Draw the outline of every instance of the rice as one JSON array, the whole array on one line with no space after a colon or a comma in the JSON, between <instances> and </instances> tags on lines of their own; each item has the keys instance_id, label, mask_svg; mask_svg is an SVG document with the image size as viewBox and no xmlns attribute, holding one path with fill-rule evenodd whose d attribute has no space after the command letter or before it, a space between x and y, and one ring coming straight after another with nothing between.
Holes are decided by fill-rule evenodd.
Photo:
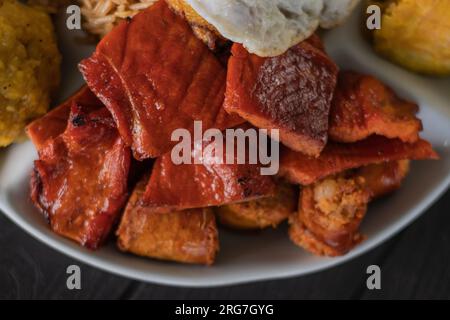
<instances>
[{"instance_id":1,"label":"rice","mask_svg":"<svg viewBox=\"0 0 450 320\"><path fill-rule=\"evenodd\" d=\"M81 7L81 12L84 19L83 28L87 31L91 33L102 37L107 34L110 30L122 20L128 17L132 17L140 11L149 7L158 0L79 0Z\"/></svg>"}]
</instances>

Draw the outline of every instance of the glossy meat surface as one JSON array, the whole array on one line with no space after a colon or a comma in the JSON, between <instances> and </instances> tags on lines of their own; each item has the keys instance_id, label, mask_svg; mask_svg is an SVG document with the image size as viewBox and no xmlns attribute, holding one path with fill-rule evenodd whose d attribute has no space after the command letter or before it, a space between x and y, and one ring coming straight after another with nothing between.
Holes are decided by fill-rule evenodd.
<instances>
[{"instance_id":1,"label":"glossy meat surface","mask_svg":"<svg viewBox=\"0 0 450 320\"><path fill-rule=\"evenodd\" d=\"M413 143L419 139L419 133L422 129L422 122L415 116L418 111L418 105L399 98L393 91L374 77L347 71L340 74L330 113L330 125L329 134L331 140L339 142L353 142L362 140L373 134L381 135L390 138L398 138L405 142Z\"/></svg>"},{"instance_id":2,"label":"glossy meat surface","mask_svg":"<svg viewBox=\"0 0 450 320\"><path fill-rule=\"evenodd\" d=\"M229 61L228 68L226 97L224 106L227 112L237 114L257 127L272 129L279 129L281 142L292 149L310 155L317 156L326 144L327 140L329 113L331 101L335 88L338 69L319 45L320 41L316 36L293 47L285 53L277 57L269 58L263 58L250 54L241 44L234 44L232 50L232 56Z\"/></svg>"},{"instance_id":3,"label":"glossy meat surface","mask_svg":"<svg viewBox=\"0 0 450 320\"><path fill-rule=\"evenodd\" d=\"M27 134L35 146L38 151L44 146L46 141L51 138L54 138L63 133L67 126L67 122L69 117L72 104L77 103L90 110L94 110L102 107L102 105L93 93L89 89L87 86L83 86L80 90L60 105L55 108L42 117L35 120L27 126L26 130Z\"/></svg>"},{"instance_id":4,"label":"glossy meat surface","mask_svg":"<svg viewBox=\"0 0 450 320\"><path fill-rule=\"evenodd\" d=\"M121 139L109 112L105 107L90 112L81 105L72 104L68 125L64 132L59 136L48 139L39 152L40 158L35 163L31 184L31 197L36 206L40 208L48 220L52 229L59 234L92 249L97 248L108 235L122 208L127 198L127 185L131 154L129 149Z\"/></svg>"},{"instance_id":5,"label":"glossy meat surface","mask_svg":"<svg viewBox=\"0 0 450 320\"><path fill-rule=\"evenodd\" d=\"M295 152L286 148L281 150L280 169L279 174L289 180L290 182L305 185L311 184L320 179L349 169L356 168L374 163L380 163L386 161L402 160L409 159L414 160L437 159L439 158L429 142L421 139L412 144L402 142L398 139L389 139L379 136L372 136L364 140L349 144L335 143L329 143L318 158L310 157L298 152Z\"/></svg>"},{"instance_id":6,"label":"glossy meat surface","mask_svg":"<svg viewBox=\"0 0 450 320\"><path fill-rule=\"evenodd\" d=\"M146 257L179 262L210 265L214 262L216 254L219 249L218 232L213 212L209 209L204 208L170 212L161 214L142 204L142 197L148 177L138 183L129 200L117 232L119 249Z\"/></svg>"},{"instance_id":7,"label":"glossy meat surface","mask_svg":"<svg viewBox=\"0 0 450 320\"><path fill-rule=\"evenodd\" d=\"M368 190L372 199L381 197L390 193L400 188L403 181L409 172L410 164L410 160L401 160L397 161L391 161L365 166L357 170L356 174L364 178L366 187Z\"/></svg>"},{"instance_id":8,"label":"glossy meat surface","mask_svg":"<svg viewBox=\"0 0 450 320\"><path fill-rule=\"evenodd\" d=\"M353 177L349 178L342 176L327 178L312 185L302 188L300 196L298 213L292 216L290 220L290 225L289 234L292 241L315 255L334 256L342 255L346 253L363 240L363 236L358 232L359 226L367 210L367 205L369 201L369 192L365 189L364 179L359 177Z\"/></svg>"},{"instance_id":9,"label":"glossy meat surface","mask_svg":"<svg viewBox=\"0 0 450 320\"><path fill-rule=\"evenodd\" d=\"M164 1L160 1L154 5L114 28L99 44L94 54L80 63L80 69L89 87L111 112L121 135L126 144L131 146L136 159L141 159L158 157L168 151L174 144L170 138L173 131L180 128L192 129L195 120L202 120L204 129L212 127L226 128L243 122L235 117L229 117L222 108L226 78L226 71L219 61L200 40L196 38L187 22L170 10Z\"/></svg>"},{"instance_id":10,"label":"glossy meat surface","mask_svg":"<svg viewBox=\"0 0 450 320\"><path fill-rule=\"evenodd\" d=\"M251 200L275 194L275 185L272 176L262 175L260 170L262 166L258 164L249 164L249 160L244 164L237 164L237 143L235 146L233 163L226 164L227 152L225 138L223 138L223 155L215 151L220 149L217 141L198 143L193 144L193 158L191 164L174 164L171 157L171 153L166 154L156 160L145 192L144 199L148 205L164 211L180 210L194 208L224 205L231 203ZM202 163L195 164L195 159L199 160L203 159Z\"/></svg>"}]
</instances>

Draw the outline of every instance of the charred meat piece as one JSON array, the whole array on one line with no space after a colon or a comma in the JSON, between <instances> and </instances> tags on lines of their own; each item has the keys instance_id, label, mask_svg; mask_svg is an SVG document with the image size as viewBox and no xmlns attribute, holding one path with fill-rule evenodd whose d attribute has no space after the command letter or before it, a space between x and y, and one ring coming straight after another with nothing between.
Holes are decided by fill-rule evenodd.
<instances>
[{"instance_id":1,"label":"charred meat piece","mask_svg":"<svg viewBox=\"0 0 450 320\"><path fill-rule=\"evenodd\" d=\"M175 150L162 156L156 160L145 193L143 197L148 206L156 208L160 211L170 211L204 207L217 206L238 202L251 200L270 196L275 194L275 184L271 176L261 174L262 165L257 162L253 165L248 161L244 164L238 164L238 143L234 143L234 149L228 149L226 140L223 136L221 140L216 138L211 141L196 142L192 143L192 158L190 163L175 164L172 158L172 154ZM248 128L241 125L240 129Z\"/></svg>"},{"instance_id":2,"label":"charred meat piece","mask_svg":"<svg viewBox=\"0 0 450 320\"><path fill-rule=\"evenodd\" d=\"M72 104L74 103L82 105L84 109L94 110L104 107L101 103L89 89L87 86L83 86L82 88L67 100L57 107L42 117L37 119L28 125L26 129L27 134L35 146L38 151L43 147L48 139L57 137L65 131L69 117Z\"/></svg>"},{"instance_id":3,"label":"charred meat piece","mask_svg":"<svg viewBox=\"0 0 450 320\"><path fill-rule=\"evenodd\" d=\"M104 37L91 57L81 62L80 69L89 87L111 112L121 135L126 144L131 146L135 157L140 160L157 157L168 151L175 144L170 140L173 130L181 128L192 129L194 120L201 120L205 129L212 127L222 129L242 123L241 118L228 116L222 108L226 81L226 70L214 55L194 34L186 21L171 11L164 1L160 1L138 14L132 19L122 22Z\"/></svg>"},{"instance_id":4,"label":"charred meat piece","mask_svg":"<svg viewBox=\"0 0 450 320\"><path fill-rule=\"evenodd\" d=\"M332 102L329 133L331 140L339 142L353 142L362 140L373 134L381 135L390 138L398 138L404 142L415 143L419 138L419 133L422 129L422 122L415 116L418 111L418 105L404 100L396 96L394 92L374 77L353 72L342 72L339 76L338 85Z\"/></svg>"},{"instance_id":5,"label":"charred meat piece","mask_svg":"<svg viewBox=\"0 0 450 320\"><path fill-rule=\"evenodd\" d=\"M127 183L131 154L130 149L125 144L118 133L113 120L105 107L90 112L83 106L73 103L67 127L61 135L48 139L39 152L40 159L35 162L31 183L31 197L36 206L40 208L48 220L52 229L57 233L73 240L91 249L97 248L108 235L120 212L127 198ZM45 122L52 122L53 118L49 117Z\"/></svg>"},{"instance_id":6,"label":"charred meat piece","mask_svg":"<svg viewBox=\"0 0 450 320\"><path fill-rule=\"evenodd\" d=\"M297 210L298 196L298 188L292 185L285 183L279 183L277 186L277 191L275 196L245 202L235 203L215 208L218 219L221 224L231 228L240 230L261 229L272 227L274 228L284 221Z\"/></svg>"},{"instance_id":7,"label":"charred meat piece","mask_svg":"<svg viewBox=\"0 0 450 320\"><path fill-rule=\"evenodd\" d=\"M311 184L320 179L350 169L356 168L375 163L381 163L386 161L403 160L409 159L414 160L438 159L439 157L432 147L430 143L424 140L420 139L413 144L405 143L398 139L390 139L380 136L372 136L364 140L353 143L346 144L338 143L329 143L318 158L311 157L285 148L281 150L280 166L279 175L286 178L289 182L305 185Z\"/></svg>"},{"instance_id":8,"label":"charred meat piece","mask_svg":"<svg viewBox=\"0 0 450 320\"><path fill-rule=\"evenodd\" d=\"M146 257L179 262L210 265L214 262L215 256L219 248L217 228L214 215L211 209L204 208L170 212L164 214L158 213L143 204L142 197L148 177L138 184L129 200L117 232L119 249Z\"/></svg>"},{"instance_id":9,"label":"charred meat piece","mask_svg":"<svg viewBox=\"0 0 450 320\"><path fill-rule=\"evenodd\" d=\"M378 198L388 194L400 188L402 182L409 172L410 162L409 160L401 160L397 161L390 161L377 164L372 164L361 168L356 171L356 174L364 178L366 187L368 190L372 199Z\"/></svg>"},{"instance_id":10,"label":"charred meat piece","mask_svg":"<svg viewBox=\"0 0 450 320\"><path fill-rule=\"evenodd\" d=\"M359 226L367 210L367 206L370 196L365 187L364 178L358 177L354 177L348 178L344 176L327 178L312 185L302 188L300 196L298 213L292 216L290 220L290 225L289 234L292 241L315 255L336 256L342 255L346 253L363 240L363 236L358 233Z\"/></svg>"},{"instance_id":11,"label":"charred meat piece","mask_svg":"<svg viewBox=\"0 0 450 320\"><path fill-rule=\"evenodd\" d=\"M318 48L312 44L319 45L320 41L316 36L293 47L285 53L279 56L270 58L262 58L250 53L240 44L234 44L232 48L232 56L229 61L228 68L226 96L224 106L227 112L237 114L257 127L271 129L279 129L281 142L293 150L317 157L327 142L328 123L330 106L336 83L338 68L325 53L322 46Z\"/></svg>"}]
</instances>

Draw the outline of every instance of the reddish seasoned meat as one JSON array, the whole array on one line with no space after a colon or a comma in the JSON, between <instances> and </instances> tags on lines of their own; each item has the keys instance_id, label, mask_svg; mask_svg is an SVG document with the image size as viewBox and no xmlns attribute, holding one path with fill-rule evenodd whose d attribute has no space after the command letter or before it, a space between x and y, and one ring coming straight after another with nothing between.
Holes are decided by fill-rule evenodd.
<instances>
[{"instance_id":1,"label":"reddish seasoned meat","mask_svg":"<svg viewBox=\"0 0 450 320\"><path fill-rule=\"evenodd\" d=\"M47 218L51 227L56 233L76 241L90 248L94 249L98 247L108 234L126 200L127 194L127 182L131 155L129 149L120 137L108 110L104 107L94 111L88 112L84 106L73 103L68 125L63 134L48 140L39 152L40 159L36 161L31 183L31 197L33 201L43 212Z\"/></svg>"},{"instance_id":2,"label":"reddish seasoned meat","mask_svg":"<svg viewBox=\"0 0 450 320\"><path fill-rule=\"evenodd\" d=\"M428 142L420 139L414 144L405 143L398 139L390 139L379 136L372 136L367 139L350 144L329 143L318 158L310 157L298 152L295 152L286 148L281 150L280 169L279 174L293 183L307 185L327 176L339 173L345 170L359 167L374 163L380 163L386 161L402 160L409 159L413 160L438 159L439 157Z\"/></svg>"},{"instance_id":3,"label":"reddish seasoned meat","mask_svg":"<svg viewBox=\"0 0 450 320\"><path fill-rule=\"evenodd\" d=\"M335 89L338 68L330 59L323 50L319 38L314 37L293 47L285 53L279 56L270 58L262 58L249 53L241 44L234 44L228 66L226 97L224 106L227 112L237 114L257 127L272 129L279 129L281 142L292 149L313 156L318 156L327 142L328 123L331 100Z\"/></svg>"},{"instance_id":4,"label":"reddish seasoned meat","mask_svg":"<svg viewBox=\"0 0 450 320\"><path fill-rule=\"evenodd\" d=\"M344 72L339 75L338 85L332 103L330 115L330 127L329 131L330 139L339 142L353 142L364 139L373 134L381 135L390 138L398 138L405 142L413 143L419 139L419 133L422 129L422 122L415 116L418 111L418 105L404 100L396 96L392 90L373 77L352 72Z\"/></svg>"},{"instance_id":5,"label":"reddish seasoned meat","mask_svg":"<svg viewBox=\"0 0 450 320\"><path fill-rule=\"evenodd\" d=\"M247 201L273 195L275 194L275 184L271 176L261 175L261 165L257 164L241 164L237 164L237 145L234 154L234 164L226 164L227 152L225 138L223 144L223 156L216 152L218 145L216 141L203 143L203 153L200 147L202 143L195 143L193 153L195 159L203 159L202 164L174 164L171 157L171 153L166 154L156 160L152 172L149 183L144 194L144 199L149 206L157 208L161 211L176 210L223 205L236 202ZM220 158L222 164L218 163Z\"/></svg>"},{"instance_id":6,"label":"reddish seasoned meat","mask_svg":"<svg viewBox=\"0 0 450 320\"><path fill-rule=\"evenodd\" d=\"M370 193L372 199L381 197L394 191L400 188L402 182L409 172L410 162L409 160L401 160L397 161L391 161L365 166L357 170L356 174L364 178L366 187Z\"/></svg>"},{"instance_id":7,"label":"reddish seasoned meat","mask_svg":"<svg viewBox=\"0 0 450 320\"><path fill-rule=\"evenodd\" d=\"M170 140L173 130L181 128L192 129L194 120L201 120L205 129L213 127L223 129L243 122L237 116L229 117L222 108L226 81L226 70L214 55L193 33L188 23L171 11L165 2L162 0L114 28L99 44L94 54L89 58L81 62L80 69L88 85L111 112L121 135L126 144L131 146L135 157L141 159L159 156L170 150L174 143Z\"/></svg>"},{"instance_id":8,"label":"reddish seasoned meat","mask_svg":"<svg viewBox=\"0 0 450 320\"><path fill-rule=\"evenodd\" d=\"M351 170L338 175L329 177L302 188L299 205L299 211L290 217L290 228L289 233L293 242L312 253L317 255L336 256L345 254L365 238L359 232L359 226L365 215L369 201L387 194L399 188L409 169L409 160L401 160L368 165L357 170Z\"/></svg>"},{"instance_id":9,"label":"reddish seasoned meat","mask_svg":"<svg viewBox=\"0 0 450 320\"><path fill-rule=\"evenodd\" d=\"M326 53L325 47L320 37L315 33L313 35L306 39L304 41L309 43L316 48Z\"/></svg>"},{"instance_id":10,"label":"reddish seasoned meat","mask_svg":"<svg viewBox=\"0 0 450 320\"><path fill-rule=\"evenodd\" d=\"M83 86L81 89L63 103L42 117L35 120L26 128L27 134L35 146L38 151L44 146L46 141L51 138L54 138L63 133L66 128L68 119L70 114L70 110L73 103L77 103L81 105L86 109L93 110L103 107L100 102L87 86Z\"/></svg>"},{"instance_id":11,"label":"reddish seasoned meat","mask_svg":"<svg viewBox=\"0 0 450 320\"><path fill-rule=\"evenodd\" d=\"M149 177L145 178L136 187L129 200L117 232L118 240L118 245L121 250L147 257L186 263L207 264L212 264L219 249L218 232L214 214L210 209L204 208L170 212L164 214L158 213L143 204L142 197Z\"/></svg>"},{"instance_id":12,"label":"reddish seasoned meat","mask_svg":"<svg viewBox=\"0 0 450 320\"><path fill-rule=\"evenodd\" d=\"M358 177L347 177L340 175L341 176L327 178L312 185L302 188L299 203L299 211L290 218L290 225L289 234L292 241L315 255L336 256L342 255L346 253L363 240L363 236L358 232L359 226L367 210L367 205L369 201L369 192L366 190L364 178Z\"/></svg>"}]
</instances>

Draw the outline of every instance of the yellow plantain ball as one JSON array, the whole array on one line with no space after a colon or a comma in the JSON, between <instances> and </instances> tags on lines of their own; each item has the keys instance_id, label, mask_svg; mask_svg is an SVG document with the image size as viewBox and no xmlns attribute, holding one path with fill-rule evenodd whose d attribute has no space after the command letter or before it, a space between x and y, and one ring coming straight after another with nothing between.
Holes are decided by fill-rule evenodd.
<instances>
[{"instance_id":1,"label":"yellow plantain ball","mask_svg":"<svg viewBox=\"0 0 450 320\"><path fill-rule=\"evenodd\" d=\"M377 52L402 66L414 71L426 74L437 75L450 75L450 0L397 0L393 1L387 1L387 5L384 6L381 29L374 32L374 45Z\"/></svg>"}]
</instances>

